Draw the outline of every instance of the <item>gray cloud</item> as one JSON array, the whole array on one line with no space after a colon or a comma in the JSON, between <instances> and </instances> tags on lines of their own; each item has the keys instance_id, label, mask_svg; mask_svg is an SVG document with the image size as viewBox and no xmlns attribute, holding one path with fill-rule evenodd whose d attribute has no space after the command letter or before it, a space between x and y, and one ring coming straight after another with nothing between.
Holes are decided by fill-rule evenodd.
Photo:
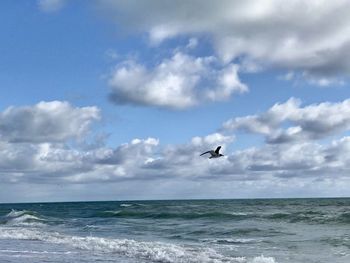
<instances>
[{"instance_id":1,"label":"gray cloud","mask_svg":"<svg viewBox=\"0 0 350 263\"><path fill-rule=\"evenodd\" d=\"M54 101L50 102L41 102L33 106L16 107L9 107L0 113L0 140L12 142L31 142L35 143L46 142L61 142L71 138L77 138L84 135L88 130L91 123L100 118L99 110L95 107L74 108L67 102Z\"/></svg>"},{"instance_id":2,"label":"gray cloud","mask_svg":"<svg viewBox=\"0 0 350 263\"><path fill-rule=\"evenodd\" d=\"M170 190L173 184L190 189L196 189L197 193L184 193L186 197L198 197L209 193L204 190L210 188L211 183L224 192L213 197L233 197L228 195L233 189L242 196L249 194L244 189L256 191L249 196L262 194L276 196L284 194L288 191L308 193L307 188L311 185L326 191L330 186L340 181L347 185L350 163L350 137L337 138L328 144L322 144L316 141L319 136L304 137L304 130L299 134L304 139L292 140L287 143L270 143L257 147L248 148L231 152L230 148L234 145L234 136L215 133L202 137L193 137L189 142L178 145L161 145L156 138L135 139L114 148L101 144L88 148L79 148L79 144L67 143L72 139L83 136L77 128L75 134L66 126L69 136L62 136L62 141L49 141L50 137L41 134L37 140L15 140L0 140L0 188L5 185L11 189L25 185L33 185L35 189L45 188L56 189L59 185L70 186L66 189L81 189L83 195L88 186L106 189L112 185L127 197L127 193L119 187L130 185L136 185L142 189L142 185L148 184L150 188L142 194L150 193L149 198L153 196L164 197L177 193L177 189ZM292 99L284 103L275 105L261 115L243 117L238 120L230 122L231 128L262 133L269 138L273 126L279 127L284 120L299 122L299 127L307 127L305 134L314 133L324 135L329 134L328 130L316 125L305 124L321 118L324 123L332 122L337 127L330 132L336 134L345 128L348 119L344 117L348 107L348 101L310 105L302 108L298 100ZM206 150L213 149L221 144L224 157L214 160L199 155ZM69 106L71 112L82 110L89 117L91 112L86 107L76 108ZM168 193L159 189L151 190L152 182L167 189ZM76 116L72 113L65 120L71 123ZM52 129L57 125L47 121L48 116L42 117L48 125L53 125ZM9 110L16 113L23 106ZM58 117L59 115L49 115L52 120ZM43 190L42 195L46 197L50 194ZM340 185L340 189L346 194L346 189ZM15 119L27 123L23 118ZM33 198L39 196L26 193ZM32 110L35 106L24 108ZM108 196L105 192L99 196ZM212 195L216 192L209 190ZM136 192L132 196L139 196ZM62 104L56 102L55 106Z\"/></svg>"},{"instance_id":3,"label":"gray cloud","mask_svg":"<svg viewBox=\"0 0 350 263\"><path fill-rule=\"evenodd\" d=\"M198 137L190 143L183 145L172 145L164 148L156 145L154 139L138 140L120 146L123 150L113 150L108 148L87 152L81 152L70 149L63 149L58 145L52 146L51 156L44 158L45 154L37 152L36 156L41 156L39 164L32 161L37 158L30 158L25 170L19 171L4 169L3 163L0 164L1 186L6 186L5 193L8 189L27 184L33 185L31 189L40 189L44 187L41 194L37 193L36 198L49 198L53 196L63 198L55 192L74 188L75 197L66 192L66 197L77 198L84 196L91 199L105 198L111 193L115 193L109 199L122 196L126 198L135 197L149 198L156 197L160 198L179 197L181 190L190 187L191 191L182 193L181 197L211 197L278 196L294 195L302 190L303 196L312 194L313 190L318 189L317 194L327 193L332 186L339 185L336 192L330 192L334 195L347 192L343 185L348 185L347 180L350 162L350 138L346 137L325 146L314 143L308 143L289 145L266 145L260 148L251 148L231 153L224 149L225 157L214 161L199 156L202 150L212 147L205 144L197 144L196 140L206 140ZM114 154L126 151L132 156L121 161L113 162L100 162L103 158L108 159ZM216 135L214 136L224 141L211 141L217 145L230 143L231 139ZM48 193L44 190L59 188L60 184L65 186L61 189L56 189L53 193ZM127 194L123 189L129 189L131 185L133 190ZM95 189L105 189L100 193ZM25 192L18 195L31 194ZM11 146L18 147L18 143ZM211 189L215 184L215 190Z\"/></svg>"},{"instance_id":4,"label":"gray cloud","mask_svg":"<svg viewBox=\"0 0 350 263\"><path fill-rule=\"evenodd\" d=\"M301 108L299 100L291 99L284 103L274 105L266 113L230 120L225 125L226 129L235 130L240 129L265 135L269 143L259 148L249 148L231 153L226 151L234 140L234 137L216 133L203 137L194 137L187 144L162 146L156 138L136 139L115 148L106 147L102 144L96 144L95 148L84 149L70 146L68 140L82 136L86 131L88 125L82 130L77 129L76 125L84 126L88 122L98 119L94 107L74 108L66 103L40 104L30 107L9 108L0 114L6 115L7 123L12 123L10 119L11 115L20 127L31 127L33 123L45 123L51 132L61 138L60 142L44 133L35 135L37 139L27 140L0 140L0 168L1 180L8 183L27 182L95 183L105 181L152 180L170 178L180 178L188 180L204 180L209 178L221 180L254 181L273 176L277 178L304 176L316 177L321 174L329 175L335 171L343 171L338 176L343 176L350 159L346 157L350 149L349 137L345 137L328 145L321 145L314 141L330 134L336 134L349 126L349 101L311 105ZM37 107L47 109L58 109L55 115L35 114L35 122L17 116L22 116L22 111L37 112ZM213 161L198 155L209 149L213 149L219 144L226 157ZM281 129L284 120L297 124L296 132L290 132L291 128ZM296 138L272 142L271 138L275 139L296 134ZM64 122L72 124L74 129L65 124L65 133L62 128ZM59 117L62 112L66 116L61 122ZM75 113L79 113L81 118L79 122ZM278 136L272 131L278 129ZM9 112L17 114L3 114Z\"/></svg>"},{"instance_id":5,"label":"gray cloud","mask_svg":"<svg viewBox=\"0 0 350 263\"><path fill-rule=\"evenodd\" d=\"M241 130L264 135L268 143L276 144L300 141L316 140L328 137L350 129L350 100L348 99L338 103L329 103L329 102L311 105L305 107L301 107L301 101L293 98L282 104L276 104L265 112L258 115L234 118L224 123L224 130L230 131ZM286 129L282 126L289 125Z\"/></svg>"},{"instance_id":6,"label":"gray cloud","mask_svg":"<svg viewBox=\"0 0 350 263\"><path fill-rule=\"evenodd\" d=\"M244 61L253 61L258 64L291 70L301 71L309 79L313 79L315 83L322 85L333 82L338 76L348 76L350 68L349 51L350 40L349 27L350 20L348 13L350 6L349 2L340 0L332 1L320 1L316 0L308 1L296 0L285 3L277 0L269 1L249 0L244 2L226 0L218 2L193 0L179 3L174 1L152 1L152 3L139 1L100 0L98 7L103 10L119 25L126 30L134 32L148 32L151 43L158 44L167 39L179 36L209 36L218 55L225 63L239 58ZM319 82L315 80L323 79Z\"/></svg>"}]
</instances>

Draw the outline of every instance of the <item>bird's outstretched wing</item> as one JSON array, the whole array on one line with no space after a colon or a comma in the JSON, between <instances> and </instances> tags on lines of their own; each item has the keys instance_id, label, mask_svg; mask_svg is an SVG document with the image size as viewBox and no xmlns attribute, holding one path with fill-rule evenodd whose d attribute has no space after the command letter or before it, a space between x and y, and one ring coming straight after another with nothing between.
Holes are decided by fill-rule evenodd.
<instances>
[{"instance_id":1,"label":"bird's outstretched wing","mask_svg":"<svg viewBox=\"0 0 350 263\"><path fill-rule=\"evenodd\" d=\"M201 156L205 154L210 153L212 151L207 151L201 154L199 155Z\"/></svg>"},{"instance_id":2,"label":"bird's outstretched wing","mask_svg":"<svg viewBox=\"0 0 350 263\"><path fill-rule=\"evenodd\" d=\"M221 146L218 146L215 151L216 155L217 153L218 155L221 148Z\"/></svg>"}]
</instances>

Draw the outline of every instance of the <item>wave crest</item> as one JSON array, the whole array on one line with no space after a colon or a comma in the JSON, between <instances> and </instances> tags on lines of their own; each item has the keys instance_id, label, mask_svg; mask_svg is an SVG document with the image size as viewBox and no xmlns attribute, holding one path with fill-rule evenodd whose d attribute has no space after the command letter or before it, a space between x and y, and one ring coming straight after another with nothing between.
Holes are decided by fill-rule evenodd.
<instances>
[{"instance_id":1,"label":"wave crest","mask_svg":"<svg viewBox=\"0 0 350 263\"><path fill-rule=\"evenodd\" d=\"M15 210L11 210L8 214L3 217L2 223L12 225L34 225L32 226L39 225L43 225L43 224L46 220L38 215L37 213L32 211L26 210L18 210L20 211Z\"/></svg>"}]
</instances>

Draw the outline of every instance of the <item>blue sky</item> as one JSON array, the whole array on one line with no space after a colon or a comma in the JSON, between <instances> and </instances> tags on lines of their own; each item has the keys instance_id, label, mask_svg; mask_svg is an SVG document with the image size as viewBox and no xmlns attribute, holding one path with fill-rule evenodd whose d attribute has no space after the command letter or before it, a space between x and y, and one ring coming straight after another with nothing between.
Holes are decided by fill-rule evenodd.
<instances>
[{"instance_id":1,"label":"blue sky","mask_svg":"<svg viewBox=\"0 0 350 263\"><path fill-rule=\"evenodd\" d=\"M0 178L0 202L185 198L307 197L312 196L349 196L349 180L347 176L350 160L346 157L350 150L349 84L348 79L350 68L348 46L350 42L347 32L350 21L345 12L348 4L344 2L296 1L283 5L278 1L225 1L215 4L208 1L188 1L184 3L169 1L154 1L148 2L95 0L97 1L33 0L29 1L2 1L0 11L0 30L2 37L0 44L0 89L3 95L0 101ZM222 144L225 157L215 161L197 156L203 151L213 148Z\"/></svg>"}]
</instances>

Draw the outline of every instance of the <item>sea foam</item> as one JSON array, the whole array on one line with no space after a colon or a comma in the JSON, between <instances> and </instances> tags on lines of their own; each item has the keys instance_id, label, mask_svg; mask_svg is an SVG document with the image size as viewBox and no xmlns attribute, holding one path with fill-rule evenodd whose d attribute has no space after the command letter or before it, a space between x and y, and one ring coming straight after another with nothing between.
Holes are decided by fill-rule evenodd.
<instances>
[{"instance_id":1,"label":"sea foam","mask_svg":"<svg viewBox=\"0 0 350 263\"><path fill-rule=\"evenodd\" d=\"M56 232L46 232L33 229L20 228L3 228L0 232L0 239L36 240L56 244L65 245L79 249L107 253L114 253L132 258L147 259L151 262L174 263L224 263L278 263L271 257L258 256L254 258L236 257L230 257L222 255L213 249L172 244L160 242L147 242L128 239L114 239L88 236L90 237L64 235Z\"/></svg>"}]
</instances>

